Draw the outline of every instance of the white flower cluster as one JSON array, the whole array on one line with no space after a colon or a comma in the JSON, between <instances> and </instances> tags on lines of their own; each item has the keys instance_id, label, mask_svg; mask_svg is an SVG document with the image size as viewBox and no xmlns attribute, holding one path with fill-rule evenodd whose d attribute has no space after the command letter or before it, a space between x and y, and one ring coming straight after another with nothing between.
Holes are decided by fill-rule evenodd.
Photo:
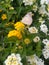
<instances>
[{"instance_id":1,"label":"white flower cluster","mask_svg":"<svg viewBox=\"0 0 49 65\"><path fill-rule=\"evenodd\" d=\"M41 0L40 3L43 4L48 4L49 2L49 0Z\"/></svg>"},{"instance_id":2,"label":"white flower cluster","mask_svg":"<svg viewBox=\"0 0 49 65\"><path fill-rule=\"evenodd\" d=\"M39 13L43 15L47 15L49 18L49 0L40 0L41 7L39 9ZM46 6L47 4L47 8ZM46 5L45 6L45 4L46 4Z\"/></svg>"},{"instance_id":3,"label":"white flower cluster","mask_svg":"<svg viewBox=\"0 0 49 65\"><path fill-rule=\"evenodd\" d=\"M43 50L42 51L43 54L45 59L48 59L49 57L49 40L47 39L43 39L43 41L42 41L45 45Z\"/></svg>"},{"instance_id":4,"label":"white flower cluster","mask_svg":"<svg viewBox=\"0 0 49 65\"><path fill-rule=\"evenodd\" d=\"M38 33L38 29L35 27L31 27L27 29L30 31L28 32L33 33Z\"/></svg>"},{"instance_id":5,"label":"white flower cluster","mask_svg":"<svg viewBox=\"0 0 49 65\"><path fill-rule=\"evenodd\" d=\"M36 5L33 5L33 9L31 9L35 12L36 12L38 8L38 4L34 4Z\"/></svg>"},{"instance_id":6,"label":"white flower cluster","mask_svg":"<svg viewBox=\"0 0 49 65\"><path fill-rule=\"evenodd\" d=\"M40 38L37 36L32 40L36 43L40 41Z\"/></svg>"},{"instance_id":7,"label":"white flower cluster","mask_svg":"<svg viewBox=\"0 0 49 65\"><path fill-rule=\"evenodd\" d=\"M44 65L44 61L41 59L37 57L39 56L33 55L31 56L27 56L27 58L28 62L32 65L40 65L38 64L43 65Z\"/></svg>"},{"instance_id":8,"label":"white flower cluster","mask_svg":"<svg viewBox=\"0 0 49 65\"><path fill-rule=\"evenodd\" d=\"M32 34L38 33L38 29L35 27L30 27L29 26L28 31ZM37 36L32 40L36 43L40 41L40 38Z\"/></svg>"},{"instance_id":9,"label":"white flower cluster","mask_svg":"<svg viewBox=\"0 0 49 65\"><path fill-rule=\"evenodd\" d=\"M4 65L24 65L21 63L21 59L20 54L16 54L16 56L13 52L12 54L8 56L4 63L6 64Z\"/></svg>"},{"instance_id":10,"label":"white flower cluster","mask_svg":"<svg viewBox=\"0 0 49 65\"><path fill-rule=\"evenodd\" d=\"M47 14L45 7L45 5L41 5L41 7L39 9L39 13L43 15L46 14Z\"/></svg>"},{"instance_id":11,"label":"white flower cluster","mask_svg":"<svg viewBox=\"0 0 49 65\"><path fill-rule=\"evenodd\" d=\"M43 39L42 43L43 42L46 46L49 46L49 40L47 39Z\"/></svg>"},{"instance_id":12,"label":"white flower cluster","mask_svg":"<svg viewBox=\"0 0 49 65\"><path fill-rule=\"evenodd\" d=\"M39 21L41 24L45 23L45 20L41 19L43 18L41 17L40 16Z\"/></svg>"},{"instance_id":13,"label":"white flower cluster","mask_svg":"<svg viewBox=\"0 0 49 65\"><path fill-rule=\"evenodd\" d=\"M37 0L23 0L23 3L26 5L31 5Z\"/></svg>"},{"instance_id":14,"label":"white flower cluster","mask_svg":"<svg viewBox=\"0 0 49 65\"><path fill-rule=\"evenodd\" d=\"M46 34L47 34L48 30L47 26L45 24L41 24L40 26L40 30Z\"/></svg>"}]
</instances>

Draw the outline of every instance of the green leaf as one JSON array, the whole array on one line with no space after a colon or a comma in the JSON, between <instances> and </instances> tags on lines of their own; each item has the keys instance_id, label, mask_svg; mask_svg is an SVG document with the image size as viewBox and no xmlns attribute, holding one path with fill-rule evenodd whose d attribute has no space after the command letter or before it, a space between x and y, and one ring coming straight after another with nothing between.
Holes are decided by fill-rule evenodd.
<instances>
[{"instance_id":1,"label":"green leaf","mask_svg":"<svg viewBox=\"0 0 49 65\"><path fill-rule=\"evenodd\" d=\"M41 41L39 41L36 46L36 50L35 53L36 53L38 57L40 57L42 53L41 45Z\"/></svg>"}]
</instances>

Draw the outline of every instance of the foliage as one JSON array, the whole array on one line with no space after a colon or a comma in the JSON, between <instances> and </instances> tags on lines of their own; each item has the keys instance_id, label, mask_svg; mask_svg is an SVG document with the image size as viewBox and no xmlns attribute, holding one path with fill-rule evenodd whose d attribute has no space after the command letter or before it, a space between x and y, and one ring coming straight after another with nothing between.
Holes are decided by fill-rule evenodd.
<instances>
[{"instance_id":1,"label":"foliage","mask_svg":"<svg viewBox=\"0 0 49 65\"><path fill-rule=\"evenodd\" d=\"M0 65L4 65L3 64L8 55L12 53L19 53L21 55L22 59L22 61L23 65L29 65L27 63L26 56L29 56L35 54L39 57L44 59L45 60L43 57L42 52L42 48L43 50L44 44L43 45L42 40L47 38L48 39L49 39L49 35L47 35L41 31L40 32L40 28L41 22L40 24L39 19L41 16L43 20L44 19L46 21L48 21L44 23L46 24L49 30L49 20L47 18L49 17L47 15L43 15L43 18L41 14L40 15L38 11L39 9L38 8L42 5L38 5L37 11L35 12L34 13L33 6L37 4L36 3L40 4L39 0L35 1L37 2L30 6L29 5L25 6L23 2L23 0L12 0L14 1L10 0L0 0ZM27 25L23 24L25 25L25 29L22 31L20 31L22 35L22 39L18 39L17 37L13 36L9 38L8 37L9 31L14 30L15 30L14 24L17 22L21 21L24 16L25 15L29 12L31 12L35 15L32 17L33 21L31 25L28 27L32 26L36 27L38 29L38 33L31 34L28 30ZM37 41L37 43L32 40L37 36L39 36L40 39L38 43ZM30 42L26 43L24 41L26 38L30 40ZM45 63L45 65L48 65L49 64L49 60L46 60ZM2 19L2 16L4 13L6 17L4 19L4 15ZM49 31L48 32L49 34Z\"/></svg>"}]
</instances>

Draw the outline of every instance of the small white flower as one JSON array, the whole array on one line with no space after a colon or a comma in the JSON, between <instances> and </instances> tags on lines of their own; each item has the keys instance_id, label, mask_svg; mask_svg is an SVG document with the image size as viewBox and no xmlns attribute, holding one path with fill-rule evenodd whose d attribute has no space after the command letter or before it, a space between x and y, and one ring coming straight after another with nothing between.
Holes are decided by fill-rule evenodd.
<instances>
[{"instance_id":1,"label":"small white flower","mask_svg":"<svg viewBox=\"0 0 49 65\"><path fill-rule=\"evenodd\" d=\"M19 57L17 58L20 62L21 60L20 54L16 54L16 57Z\"/></svg>"},{"instance_id":2,"label":"small white flower","mask_svg":"<svg viewBox=\"0 0 49 65\"><path fill-rule=\"evenodd\" d=\"M37 36L32 40L35 42L39 42L40 40L41 39Z\"/></svg>"},{"instance_id":3,"label":"small white flower","mask_svg":"<svg viewBox=\"0 0 49 65\"><path fill-rule=\"evenodd\" d=\"M21 59L20 54L16 54L12 53L12 54L8 56L4 63L6 64L4 65L24 65L21 63Z\"/></svg>"},{"instance_id":4,"label":"small white flower","mask_svg":"<svg viewBox=\"0 0 49 65\"><path fill-rule=\"evenodd\" d=\"M47 13L45 7L45 5L41 5L41 7L39 9L39 14L42 14L43 15Z\"/></svg>"},{"instance_id":5,"label":"small white flower","mask_svg":"<svg viewBox=\"0 0 49 65\"><path fill-rule=\"evenodd\" d=\"M41 24L45 23L45 20L41 19L43 18L41 17L40 16L39 21Z\"/></svg>"},{"instance_id":6,"label":"small white flower","mask_svg":"<svg viewBox=\"0 0 49 65\"><path fill-rule=\"evenodd\" d=\"M27 56L27 61L30 62L31 65L35 65L33 64L38 65L40 65L38 64L43 65L44 65L44 61L41 59L37 57L39 56L36 56L35 54L31 56Z\"/></svg>"},{"instance_id":7,"label":"small white flower","mask_svg":"<svg viewBox=\"0 0 49 65\"><path fill-rule=\"evenodd\" d=\"M27 25L31 25L33 21L32 16L32 12L29 12L22 18L21 22Z\"/></svg>"},{"instance_id":8,"label":"small white flower","mask_svg":"<svg viewBox=\"0 0 49 65\"><path fill-rule=\"evenodd\" d=\"M41 24L40 29L41 31L47 34L48 30L47 26L45 24Z\"/></svg>"},{"instance_id":9,"label":"small white flower","mask_svg":"<svg viewBox=\"0 0 49 65\"><path fill-rule=\"evenodd\" d=\"M40 1L41 5L45 3L46 4L48 4L49 2L49 0L42 0Z\"/></svg>"},{"instance_id":10,"label":"small white flower","mask_svg":"<svg viewBox=\"0 0 49 65\"><path fill-rule=\"evenodd\" d=\"M23 0L23 3L26 5L24 6L28 5L31 5L35 2L37 1L35 0Z\"/></svg>"},{"instance_id":11,"label":"small white flower","mask_svg":"<svg viewBox=\"0 0 49 65\"><path fill-rule=\"evenodd\" d=\"M43 39L43 41L42 41L45 45L49 46L49 40L47 39Z\"/></svg>"},{"instance_id":12,"label":"small white flower","mask_svg":"<svg viewBox=\"0 0 49 65\"><path fill-rule=\"evenodd\" d=\"M35 28L37 27L32 27L28 28L29 32L32 33L38 33L38 29Z\"/></svg>"},{"instance_id":13,"label":"small white flower","mask_svg":"<svg viewBox=\"0 0 49 65\"><path fill-rule=\"evenodd\" d=\"M47 59L49 58L49 46L45 46L43 50L42 51L44 58Z\"/></svg>"},{"instance_id":14,"label":"small white flower","mask_svg":"<svg viewBox=\"0 0 49 65\"><path fill-rule=\"evenodd\" d=\"M40 13L38 14L47 15L49 18L49 11L46 10L46 6L45 5L41 5L41 7L40 7L38 12ZM49 6L47 9L49 10Z\"/></svg>"},{"instance_id":15,"label":"small white flower","mask_svg":"<svg viewBox=\"0 0 49 65\"><path fill-rule=\"evenodd\" d=\"M33 5L33 11L36 12L38 8L38 7L37 3L36 5Z\"/></svg>"}]
</instances>

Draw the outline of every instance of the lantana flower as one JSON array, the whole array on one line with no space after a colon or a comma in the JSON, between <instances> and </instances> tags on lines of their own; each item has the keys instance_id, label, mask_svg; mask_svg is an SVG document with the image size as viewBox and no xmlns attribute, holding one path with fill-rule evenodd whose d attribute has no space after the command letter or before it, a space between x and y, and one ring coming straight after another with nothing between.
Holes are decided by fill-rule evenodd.
<instances>
[{"instance_id":1,"label":"lantana flower","mask_svg":"<svg viewBox=\"0 0 49 65\"><path fill-rule=\"evenodd\" d=\"M8 38L14 36L18 38L19 39L23 38L22 37L22 36L20 32L21 31L13 30L11 31L9 31L8 36Z\"/></svg>"},{"instance_id":2,"label":"lantana flower","mask_svg":"<svg viewBox=\"0 0 49 65\"><path fill-rule=\"evenodd\" d=\"M26 5L24 6L28 5L31 5L35 2L37 1L35 0L23 0L23 3Z\"/></svg>"},{"instance_id":3,"label":"lantana flower","mask_svg":"<svg viewBox=\"0 0 49 65\"><path fill-rule=\"evenodd\" d=\"M43 43L47 46L49 46L49 40L47 39L43 39L42 43Z\"/></svg>"},{"instance_id":4,"label":"lantana flower","mask_svg":"<svg viewBox=\"0 0 49 65\"><path fill-rule=\"evenodd\" d=\"M40 39L37 35L33 40L35 43L40 41Z\"/></svg>"},{"instance_id":5,"label":"lantana flower","mask_svg":"<svg viewBox=\"0 0 49 65\"><path fill-rule=\"evenodd\" d=\"M18 54L12 53L12 54L8 56L6 60L4 61L5 65L24 65L21 63L21 59L20 54Z\"/></svg>"},{"instance_id":6,"label":"lantana flower","mask_svg":"<svg viewBox=\"0 0 49 65\"><path fill-rule=\"evenodd\" d=\"M1 19L3 20L7 19L7 15L6 14L2 14Z\"/></svg>"},{"instance_id":7,"label":"lantana flower","mask_svg":"<svg viewBox=\"0 0 49 65\"><path fill-rule=\"evenodd\" d=\"M38 29L35 27L31 27L27 29L30 31L28 32L33 33L38 33Z\"/></svg>"},{"instance_id":8,"label":"lantana flower","mask_svg":"<svg viewBox=\"0 0 49 65\"><path fill-rule=\"evenodd\" d=\"M48 4L49 2L49 0L42 0L40 1L41 5L46 4Z\"/></svg>"},{"instance_id":9,"label":"lantana flower","mask_svg":"<svg viewBox=\"0 0 49 65\"><path fill-rule=\"evenodd\" d=\"M23 31L25 27L25 25L21 22L16 22L14 25L15 29L17 29L19 31Z\"/></svg>"},{"instance_id":10,"label":"lantana flower","mask_svg":"<svg viewBox=\"0 0 49 65\"><path fill-rule=\"evenodd\" d=\"M29 38L25 38L24 41L25 44L29 44L31 42Z\"/></svg>"},{"instance_id":11,"label":"lantana flower","mask_svg":"<svg viewBox=\"0 0 49 65\"><path fill-rule=\"evenodd\" d=\"M27 56L27 61L28 61L30 65L40 65L38 64L43 65L44 65L44 61L41 59L37 57L39 56L37 56L34 54L35 55Z\"/></svg>"},{"instance_id":12,"label":"lantana flower","mask_svg":"<svg viewBox=\"0 0 49 65\"><path fill-rule=\"evenodd\" d=\"M42 49L42 53L45 59L48 59L49 57L49 46L45 46L43 50Z\"/></svg>"},{"instance_id":13,"label":"lantana flower","mask_svg":"<svg viewBox=\"0 0 49 65\"><path fill-rule=\"evenodd\" d=\"M47 34L48 30L47 26L45 24L41 24L40 26L40 30L46 34Z\"/></svg>"}]
</instances>

